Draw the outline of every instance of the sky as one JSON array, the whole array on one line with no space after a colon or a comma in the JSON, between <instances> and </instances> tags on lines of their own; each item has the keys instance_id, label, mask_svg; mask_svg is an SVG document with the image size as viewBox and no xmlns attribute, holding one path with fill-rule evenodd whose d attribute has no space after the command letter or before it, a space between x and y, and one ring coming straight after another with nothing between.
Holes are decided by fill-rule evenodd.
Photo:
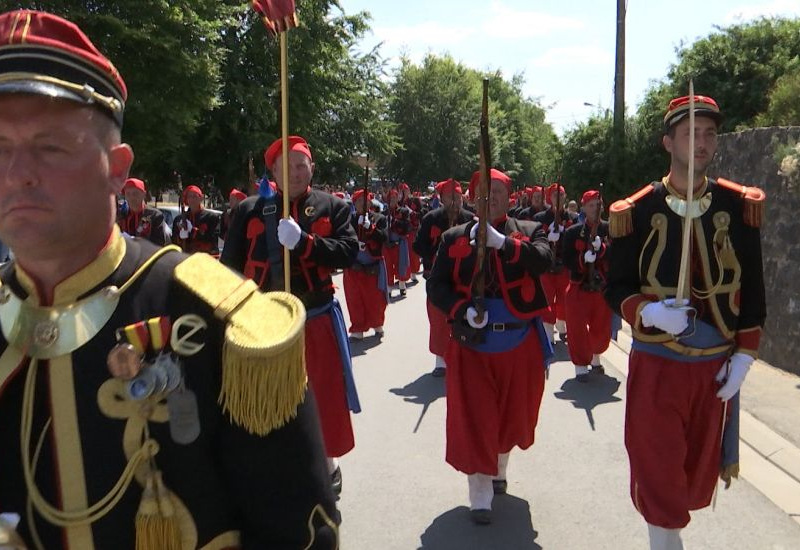
<instances>
[{"instance_id":1,"label":"sky","mask_svg":"<svg viewBox=\"0 0 800 550\"><path fill-rule=\"evenodd\" d=\"M400 55L407 55L413 62L420 62L427 53L450 54L454 59L478 70L500 69L507 78L522 72L526 81L523 91L527 97L536 98L547 111L547 119L560 134L596 113L613 107L613 91L617 0L338 0L346 14L362 11L370 12L372 31L361 41L364 50L383 42L380 50L390 68L398 67ZM800 17L800 0L628 0L626 22L626 69L625 100L628 113L634 112L650 83L665 78L670 64L677 60L676 48L709 35L714 29L764 16ZM713 90L695 90L713 96Z\"/></svg>"}]
</instances>

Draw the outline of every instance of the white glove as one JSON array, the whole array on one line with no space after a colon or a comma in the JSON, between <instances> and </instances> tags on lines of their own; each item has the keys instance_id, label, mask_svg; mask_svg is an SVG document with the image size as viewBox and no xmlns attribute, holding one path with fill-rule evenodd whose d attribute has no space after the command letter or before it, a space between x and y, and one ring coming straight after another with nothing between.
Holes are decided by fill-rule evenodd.
<instances>
[{"instance_id":1,"label":"white glove","mask_svg":"<svg viewBox=\"0 0 800 550\"><path fill-rule=\"evenodd\" d=\"M487 223L487 247L494 248L500 250L504 246L506 237L492 226ZM478 227L478 222L472 228L470 232L470 244L474 246Z\"/></svg>"},{"instance_id":2,"label":"white glove","mask_svg":"<svg viewBox=\"0 0 800 550\"><path fill-rule=\"evenodd\" d=\"M594 263L596 260L596 253L592 250L587 250L584 255L584 262L587 263Z\"/></svg>"},{"instance_id":3,"label":"white glove","mask_svg":"<svg viewBox=\"0 0 800 550\"><path fill-rule=\"evenodd\" d=\"M182 221L179 225L180 229L179 234L180 239L188 239L193 228L192 223L187 219Z\"/></svg>"},{"instance_id":4,"label":"white glove","mask_svg":"<svg viewBox=\"0 0 800 550\"><path fill-rule=\"evenodd\" d=\"M593 241L592 244L594 251L599 251L601 247L602 241L602 240L598 234Z\"/></svg>"},{"instance_id":5,"label":"white glove","mask_svg":"<svg viewBox=\"0 0 800 550\"><path fill-rule=\"evenodd\" d=\"M466 310L465 317L467 321L470 326L477 329L481 329L485 327L488 323L488 313L484 312L483 320L480 324L476 320L478 313L474 307L471 306Z\"/></svg>"},{"instance_id":6,"label":"white glove","mask_svg":"<svg viewBox=\"0 0 800 550\"><path fill-rule=\"evenodd\" d=\"M359 241L358 243L359 245L359 249L360 251L364 251L366 248L366 244L363 242Z\"/></svg>"},{"instance_id":7,"label":"white glove","mask_svg":"<svg viewBox=\"0 0 800 550\"><path fill-rule=\"evenodd\" d=\"M365 229L369 229L371 226L369 219L370 218L363 216L365 215L360 215L358 219L358 224L364 228Z\"/></svg>"},{"instance_id":8,"label":"white glove","mask_svg":"<svg viewBox=\"0 0 800 550\"><path fill-rule=\"evenodd\" d=\"M290 218L282 218L279 222L277 231L278 233L278 241L284 246L292 250L296 247L300 240L302 231L300 227L294 219Z\"/></svg>"},{"instance_id":9,"label":"white glove","mask_svg":"<svg viewBox=\"0 0 800 550\"><path fill-rule=\"evenodd\" d=\"M560 232L550 231L547 237L548 241L549 241L554 243L558 241L560 237Z\"/></svg>"},{"instance_id":10,"label":"white glove","mask_svg":"<svg viewBox=\"0 0 800 550\"><path fill-rule=\"evenodd\" d=\"M720 388L716 395L723 401L727 401L733 397L740 389L754 359L749 355L742 353L734 353L726 363L722 367L716 376L716 380L721 383L725 381L724 385Z\"/></svg>"},{"instance_id":11,"label":"white glove","mask_svg":"<svg viewBox=\"0 0 800 550\"><path fill-rule=\"evenodd\" d=\"M686 310L675 308L675 299L669 299L662 302L653 302L647 305L643 308L641 313L642 323L644 327L655 327L663 331L673 335L678 335L685 331L688 326L688 319ZM684 300L682 305L687 305L688 301Z\"/></svg>"}]
</instances>

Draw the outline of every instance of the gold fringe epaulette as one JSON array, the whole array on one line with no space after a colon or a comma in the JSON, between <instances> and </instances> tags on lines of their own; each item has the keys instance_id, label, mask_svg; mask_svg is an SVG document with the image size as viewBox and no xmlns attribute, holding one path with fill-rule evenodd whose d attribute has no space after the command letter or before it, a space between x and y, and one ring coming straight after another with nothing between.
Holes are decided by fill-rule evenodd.
<instances>
[{"instance_id":1,"label":"gold fringe epaulette","mask_svg":"<svg viewBox=\"0 0 800 550\"><path fill-rule=\"evenodd\" d=\"M206 254L194 254L176 266L174 274L176 280L212 307L217 318L226 322L223 356L222 384L219 402L234 422L253 434L264 435L282 426L296 415L298 405L303 401L307 382L304 347L305 310L300 300L291 294L283 292L260 293L255 282L241 277Z\"/></svg>"},{"instance_id":2,"label":"gold fringe epaulette","mask_svg":"<svg viewBox=\"0 0 800 550\"><path fill-rule=\"evenodd\" d=\"M743 218L746 225L756 228L760 228L763 221L764 213L765 209L766 195L762 189L755 187L748 187L719 177L717 184L722 187L732 191L740 196L743 200Z\"/></svg>"},{"instance_id":3,"label":"gold fringe epaulette","mask_svg":"<svg viewBox=\"0 0 800 550\"><path fill-rule=\"evenodd\" d=\"M649 184L626 199L619 200L614 202L609 209L609 236L613 239L628 236L633 232L633 211L636 202L645 196L653 192L654 188L652 184Z\"/></svg>"}]
</instances>

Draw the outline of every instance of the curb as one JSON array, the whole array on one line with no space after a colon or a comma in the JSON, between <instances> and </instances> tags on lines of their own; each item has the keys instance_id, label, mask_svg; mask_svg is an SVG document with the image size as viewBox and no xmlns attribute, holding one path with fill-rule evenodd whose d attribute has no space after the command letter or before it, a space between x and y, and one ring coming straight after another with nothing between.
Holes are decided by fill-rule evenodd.
<instances>
[{"instance_id":1,"label":"curb","mask_svg":"<svg viewBox=\"0 0 800 550\"><path fill-rule=\"evenodd\" d=\"M742 408L740 417L740 475L800 525L800 449ZM609 349L600 357L607 361L627 379L628 371L628 357L632 340L630 335L620 329L617 341L612 340Z\"/></svg>"}]
</instances>

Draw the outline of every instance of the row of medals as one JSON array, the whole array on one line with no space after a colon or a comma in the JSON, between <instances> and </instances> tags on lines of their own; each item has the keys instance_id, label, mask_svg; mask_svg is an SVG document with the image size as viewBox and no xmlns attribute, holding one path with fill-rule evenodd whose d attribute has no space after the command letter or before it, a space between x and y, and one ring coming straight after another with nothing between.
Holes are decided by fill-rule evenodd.
<instances>
[{"instance_id":1,"label":"row of medals","mask_svg":"<svg viewBox=\"0 0 800 550\"><path fill-rule=\"evenodd\" d=\"M118 343L110 352L107 359L108 368L112 376L125 382L126 392L129 398L135 401L143 401L151 397L166 397L169 416L170 433L175 443L190 444L199 436L200 430L199 414L196 397L193 391L185 386L182 366L176 354L164 351L159 352L150 362L129 343Z\"/></svg>"}]
</instances>

